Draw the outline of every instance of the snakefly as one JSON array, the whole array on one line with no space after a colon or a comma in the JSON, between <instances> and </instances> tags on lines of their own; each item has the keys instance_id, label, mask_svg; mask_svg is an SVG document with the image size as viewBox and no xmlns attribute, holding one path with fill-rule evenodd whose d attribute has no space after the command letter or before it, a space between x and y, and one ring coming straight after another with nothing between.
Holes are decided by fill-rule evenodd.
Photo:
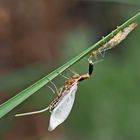
<instances>
[{"instance_id":1,"label":"snakefly","mask_svg":"<svg viewBox=\"0 0 140 140\"><path fill-rule=\"evenodd\" d=\"M41 113L47 111L48 109L51 114L49 124L48 130L51 131L55 129L55 128L66 120L70 113L72 109L74 103L76 91L77 91L78 85L79 82L85 80L85 79L89 79L93 71L94 64L90 59L89 64L89 69L87 74L80 75L76 76L71 79L67 80L66 83L62 89L61 91L60 89L58 96L51 102L49 106L48 106L44 109L37 111L25 113L15 115L16 117L20 116L24 116L29 115Z\"/></svg>"}]
</instances>

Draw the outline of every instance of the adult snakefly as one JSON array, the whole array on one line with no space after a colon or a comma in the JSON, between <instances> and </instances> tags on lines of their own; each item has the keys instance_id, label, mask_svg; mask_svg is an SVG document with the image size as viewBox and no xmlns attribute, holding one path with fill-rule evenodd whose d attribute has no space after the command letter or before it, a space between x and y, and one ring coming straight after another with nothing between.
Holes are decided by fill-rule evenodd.
<instances>
[{"instance_id":1,"label":"adult snakefly","mask_svg":"<svg viewBox=\"0 0 140 140\"><path fill-rule=\"evenodd\" d=\"M89 64L89 69L87 74L79 75L75 77L66 81L66 83L63 88L59 93L57 97L51 102L49 106L48 106L44 109L37 111L25 113L23 113L15 115L16 117L29 115L41 113L47 111L48 109L51 114L49 124L48 130L51 131L55 129L55 128L66 120L70 113L72 109L74 102L75 98L75 94L77 90L79 82L85 80L85 79L89 79L93 71L94 65L97 62L93 63L90 59Z\"/></svg>"}]
</instances>

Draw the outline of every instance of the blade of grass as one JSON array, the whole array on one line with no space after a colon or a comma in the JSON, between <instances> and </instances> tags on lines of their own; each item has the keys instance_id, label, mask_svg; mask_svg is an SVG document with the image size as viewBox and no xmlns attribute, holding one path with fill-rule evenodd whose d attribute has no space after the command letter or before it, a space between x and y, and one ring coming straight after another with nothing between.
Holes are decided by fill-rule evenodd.
<instances>
[{"instance_id":1,"label":"blade of grass","mask_svg":"<svg viewBox=\"0 0 140 140\"><path fill-rule=\"evenodd\" d=\"M138 12L138 13L128 20L123 24L108 35L102 40L102 39L95 44L88 48L78 55L66 63L49 74L36 82L32 85L22 91L7 101L1 105L0 106L0 118L7 114L9 112L25 100L41 88L49 82L49 80L51 80L58 76L61 73L74 64L87 55L92 51L95 49L99 48L106 40L106 42L108 41L121 30L123 29L135 20L140 16L140 12Z\"/></svg>"}]
</instances>

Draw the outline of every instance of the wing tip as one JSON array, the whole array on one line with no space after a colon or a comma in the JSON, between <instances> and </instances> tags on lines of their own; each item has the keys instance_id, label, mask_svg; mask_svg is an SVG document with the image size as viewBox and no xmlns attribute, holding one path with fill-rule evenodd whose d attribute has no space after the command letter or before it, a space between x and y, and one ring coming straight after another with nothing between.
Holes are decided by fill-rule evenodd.
<instances>
[{"instance_id":1,"label":"wing tip","mask_svg":"<svg viewBox=\"0 0 140 140\"><path fill-rule=\"evenodd\" d=\"M50 125L49 124L48 131L52 131L57 127L54 127Z\"/></svg>"}]
</instances>

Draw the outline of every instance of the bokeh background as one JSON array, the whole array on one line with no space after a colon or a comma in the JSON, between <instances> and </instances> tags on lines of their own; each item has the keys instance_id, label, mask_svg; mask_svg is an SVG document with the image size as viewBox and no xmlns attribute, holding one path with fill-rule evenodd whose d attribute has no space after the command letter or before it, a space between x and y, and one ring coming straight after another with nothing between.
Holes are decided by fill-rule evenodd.
<instances>
[{"instance_id":1,"label":"bokeh background","mask_svg":"<svg viewBox=\"0 0 140 140\"><path fill-rule=\"evenodd\" d=\"M0 0L0 103L2 103L28 86L66 62L110 32L140 10L140 0L52 0ZM75 104L71 113L67 120L53 132L48 132L49 113L45 113L36 115L18 118L14 118L14 114L41 109L47 106L54 96L47 86L38 91L15 109L0 120L0 140L86 140L140 140L140 27L138 27L129 37L117 47L107 52L103 62L97 64L91 79L80 83L76 96ZM78 63L74 65L71 69L81 74L87 72L88 65L86 57ZM54 81L58 88L67 80L60 76L58 76ZM63 74L68 75L72 75L72 73L68 70Z\"/></svg>"}]
</instances>

